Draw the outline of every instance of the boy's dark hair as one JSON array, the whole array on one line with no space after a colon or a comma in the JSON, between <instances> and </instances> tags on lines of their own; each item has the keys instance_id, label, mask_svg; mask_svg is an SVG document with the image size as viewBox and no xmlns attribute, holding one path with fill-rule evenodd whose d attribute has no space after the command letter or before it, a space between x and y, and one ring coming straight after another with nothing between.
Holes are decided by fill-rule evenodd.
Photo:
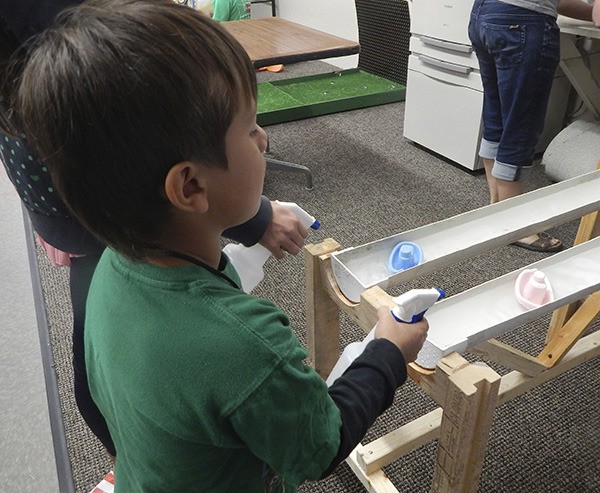
<instances>
[{"instance_id":1,"label":"boy's dark hair","mask_svg":"<svg viewBox=\"0 0 600 493\"><path fill-rule=\"evenodd\" d=\"M175 163L187 160L210 166L226 167L225 136L234 116L242 106L256 100L256 79L252 65L242 46L217 23L198 12L167 0L92 0L64 12L55 26L42 34L29 52L24 68L13 78L9 103L19 120L19 125L47 164L58 192L77 218L103 242L133 259L142 259L162 253L161 236L164 224L169 220L170 208L162 190L166 174Z\"/></svg>"}]
</instances>

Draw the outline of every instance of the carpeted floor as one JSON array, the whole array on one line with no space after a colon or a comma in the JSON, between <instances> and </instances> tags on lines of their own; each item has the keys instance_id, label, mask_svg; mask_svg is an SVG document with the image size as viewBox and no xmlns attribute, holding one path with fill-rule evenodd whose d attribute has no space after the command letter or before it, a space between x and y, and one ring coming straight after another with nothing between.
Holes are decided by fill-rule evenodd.
<instances>
[{"instance_id":1,"label":"carpeted floor","mask_svg":"<svg viewBox=\"0 0 600 493\"><path fill-rule=\"evenodd\" d=\"M369 108L267 127L270 136L272 157L309 166L314 173L315 189L307 192L302 175L276 171L267 172L265 194L274 199L296 202L321 220L322 230L311 233L310 242L317 242L327 237L335 238L343 247L356 246L486 205L488 198L483 173L470 173L404 140L402 134L404 102ZM499 493L583 493L600 491L600 394L597 383L600 372L600 360L596 359L498 408L494 421L479 491ZM67 270L51 268L42 254L39 261L62 407L75 490L82 493L89 492L110 468L106 455L79 416L72 396L70 307L68 299ZM545 255L507 246L427 276L419 281L396 289L403 291L411 287L441 286L451 295L540 259ZM289 314L301 342L305 344L304 269L302 256L267 262L265 280L255 293L273 300ZM386 467L385 471L399 491L428 492L432 475L436 443L432 442ZM398 391L395 403L376 423L365 438L367 442L435 408L435 403L409 382ZM301 492L356 493L366 491L344 463L324 481L303 484ZM503 339L524 350L539 351L549 319L544 318L506 335ZM324 63L315 62L286 67L284 74L260 74L261 80L318 73L330 69ZM342 345L361 338L364 333L343 316ZM568 244L572 243L578 223L572 222L551 231ZM542 166L536 166L528 185L532 190L549 184ZM493 367L502 374L506 369Z\"/></svg>"}]
</instances>

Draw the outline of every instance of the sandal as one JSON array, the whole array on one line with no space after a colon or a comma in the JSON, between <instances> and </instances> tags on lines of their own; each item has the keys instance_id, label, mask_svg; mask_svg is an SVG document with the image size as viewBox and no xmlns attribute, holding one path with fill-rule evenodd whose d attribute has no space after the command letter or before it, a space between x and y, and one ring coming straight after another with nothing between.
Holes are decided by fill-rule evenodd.
<instances>
[{"instance_id":1,"label":"sandal","mask_svg":"<svg viewBox=\"0 0 600 493\"><path fill-rule=\"evenodd\" d=\"M555 252L562 250L564 246L562 242L558 239L558 243L554 244L553 243L554 238L546 233L538 233L538 239L530 243L519 241L513 242L512 245L526 249L538 252L550 253Z\"/></svg>"}]
</instances>

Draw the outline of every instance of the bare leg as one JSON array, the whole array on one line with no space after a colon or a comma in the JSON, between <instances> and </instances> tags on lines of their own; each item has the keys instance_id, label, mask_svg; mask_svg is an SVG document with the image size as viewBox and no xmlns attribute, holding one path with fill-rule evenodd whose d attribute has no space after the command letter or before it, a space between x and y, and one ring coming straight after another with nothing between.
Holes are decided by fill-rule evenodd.
<instances>
[{"instance_id":1,"label":"bare leg","mask_svg":"<svg viewBox=\"0 0 600 493\"><path fill-rule=\"evenodd\" d=\"M498 202L497 182L496 178L492 176L492 171L494 160L486 159L481 159L483 160L486 177L490 194L490 203L492 204Z\"/></svg>"},{"instance_id":2,"label":"bare leg","mask_svg":"<svg viewBox=\"0 0 600 493\"><path fill-rule=\"evenodd\" d=\"M500 180L492 176L493 160L483 159L487 182L490 193L490 203L494 203L517 196L523 193L524 189L524 184L520 181L510 181ZM535 234L521 239L520 241L524 243L530 244L536 241L539 237L539 235ZM553 245L558 245L561 241L553 237L550 242Z\"/></svg>"}]
</instances>

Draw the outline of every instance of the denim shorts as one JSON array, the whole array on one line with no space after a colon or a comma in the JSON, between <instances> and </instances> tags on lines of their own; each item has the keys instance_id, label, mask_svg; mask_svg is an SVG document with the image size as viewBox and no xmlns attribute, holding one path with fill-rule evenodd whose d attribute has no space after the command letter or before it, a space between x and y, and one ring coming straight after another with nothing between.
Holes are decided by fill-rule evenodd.
<instances>
[{"instance_id":1,"label":"denim shorts","mask_svg":"<svg viewBox=\"0 0 600 493\"><path fill-rule=\"evenodd\" d=\"M525 178L532 165L536 145L543 128L551 88L560 57L559 30L554 17L494 0L475 0L469 26L469 36L475 50L479 63L484 92L483 113L484 132L479 154L482 158L495 160L492 175L502 180L517 181Z\"/></svg>"}]
</instances>

